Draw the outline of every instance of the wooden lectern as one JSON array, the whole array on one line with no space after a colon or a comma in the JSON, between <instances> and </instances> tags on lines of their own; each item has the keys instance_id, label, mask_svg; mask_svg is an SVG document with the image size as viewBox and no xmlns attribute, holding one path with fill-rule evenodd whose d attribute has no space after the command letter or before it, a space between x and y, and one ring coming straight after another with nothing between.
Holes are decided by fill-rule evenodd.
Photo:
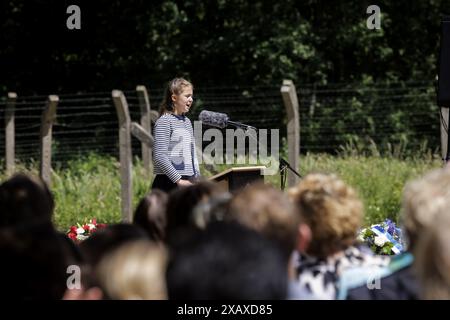
<instances>
[{"instance_id":1,"label":"wooden lectern","mask_svg":"<svg viewBox=\"0 0 450 320\"><path fill-rule=\"evenodd\" d=\"M226 191L233 192L255 182L264 182L264 177L263 172L264 166L255 166L251 167L239 167L231 168L215 175L208 179L215 182Z\"/></svg>"}]
</instances>

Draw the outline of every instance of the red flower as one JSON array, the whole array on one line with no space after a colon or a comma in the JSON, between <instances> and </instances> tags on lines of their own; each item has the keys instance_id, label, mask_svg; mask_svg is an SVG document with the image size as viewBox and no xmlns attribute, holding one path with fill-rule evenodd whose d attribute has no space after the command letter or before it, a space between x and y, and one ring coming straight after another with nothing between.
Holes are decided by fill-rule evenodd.
<instances>
[{"instance_id":1,"label":"red flower","mask_svg":"<svg viewBox=\"0 0 450 320\"><path fill-rule=\"evenodd\" d=\"M106 224L97 224L97 220L95 218L90 220L89 221L89 222L81 226L81 227L84 231L83 236L89 236L100 228L104 228L108 225ZM77 240L78 235L77 231L80 226L80 224L75 225L77 226L71 226L69 230L66 234L71 239L76 243L80 243L82 241L78 239Z\"/></svg>"},{"instance_id":2,"label":"red flower","mask_svg":"<svg viewBox=\"0 0 450 320\"><path fill-rule=\"evenodd\" d=\"M76 234L72 233L68 233L68 237L73 240L76 240Z\"/></svg>"}]
</instances>

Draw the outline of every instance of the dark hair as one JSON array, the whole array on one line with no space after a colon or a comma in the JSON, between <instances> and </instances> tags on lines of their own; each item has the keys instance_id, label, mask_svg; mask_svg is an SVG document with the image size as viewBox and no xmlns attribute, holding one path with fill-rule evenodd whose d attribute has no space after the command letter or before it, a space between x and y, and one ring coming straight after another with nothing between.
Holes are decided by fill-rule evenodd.
<instances>
[{"instance_id":1,"label":"dark hair","mask_svg":"<svg viewBox=\"0 0 450 320\"><path fill-rule=\"evenodd\" d=\"M21 226L17 227L6 227L0 228L0 255L2 259L0 266L0 281L2 285L2 290L0 290L0 299L39 300L58 300L62 298L67 288L67 280L69 275L67 272L70 265L80 266L81 262L70 245L67 238L63 235L56 232L51 228L46 228L26 227Z\"/></svg>"},{"instance_id":2,"label":"dark hair","mask_svg":"<svg viewBox=\"0 0 450 320\"><path fill-rule=\"evenodd\" d=\"M109 225L105 228L97 231L87 239L80 243L80 247L81 253L84 260L95 269L95 268L103 256L114 250L123 244L130 241L143 240L148 240L148 237L145 231L141 228L135 225L124 223Z\"/></svg>"},{"instance_id":3,"label":"dark hair","mask_svg":"<svg viewBox=\"0 0 450 320\"><path fill-rule=\"evenodd\" d=\"M54 206L53 196L44 181L37 177L34 177L23 174L17 174L0 185L0 226L35 225L52 225L52 217Z\"/></svg>"},{"instance_id":4,"label":"dark hair","mask_svg":"<svg viewBox=\"0 0 450 320\"><path fill-rule=\"evenodd\" d=\"M245 188L240 192L231 200L226 218L233 220L263 234L267 238L276 242L284 252L287 262L290 258L292 253L295 249L300 221L299 214L294 206L283 192L267 184L257 183L248 188Z\"/></svg>"},{"instance_id":5,"label":"dark hair","mask_svg":"<svg viewBox=\"0 0 450 320\"><path fill-rule=\"evenodd\" d=\"M133 219L133 223L143 228L149 236L151 240L158 241L163 241L165 237L165 230L167 221L166 214L166 210L168 199L168 195L161 190L155 189L144 197L139 203L135 211Z\"/></svg>"},{"instance_id":6,"label":"dark hair","mask_svg":"<svg viewBox=\"0 0 450 320\"><path fill-rule=\"evenodd\" d=\"M173 241L181 241L180 231L193 228L196 228L193 217L193 210L198 204L212 196L221 193L221 189L214 183L208 180L204 180L192 185L175 189L170 193L167 208L167 215L166 238L169 243L174 245Z\"/></svg>"},{"instance_id":7,"label":"dark hair","mask_svg":"<svg viewBox=\"0 0 450 320\"><path fill-rule=\"evenodd\" d=\"M173 112L173 108L172 97L173 94L177 95L181 94L183 88L188 87L193 87L192 83L187 80L183 78L175 78L168 82L168 83L165 89L163 100L160 106L160 110L159 111L160 115L162 115L167 112Z\"/></svg>"},{"instance_id":8,"label":"dark hair","mask_svg":"<svg viewBox=\"0 0 450 320\"><path fill-rule=\"evenodd\" d=\"M167 282L169 299L222 299L226 300L277 299L286 299L287 293L287 270L286 265L278 248L271 242L256 232L236 223L213 222L203 231L199 231L182 245L181 250L174 252L172 259L168 264L167 275Z\"/></svg>"}]
</instances>

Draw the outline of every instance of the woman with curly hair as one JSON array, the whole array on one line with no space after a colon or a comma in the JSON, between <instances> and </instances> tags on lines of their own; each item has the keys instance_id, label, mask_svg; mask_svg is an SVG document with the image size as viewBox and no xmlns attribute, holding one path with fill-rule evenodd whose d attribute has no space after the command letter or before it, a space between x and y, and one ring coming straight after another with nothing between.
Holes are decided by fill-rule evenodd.
<instances>
[{"instance_id":1,"label":"woman with curly hair","mask_svg":"<svg viewBox=\"0 0 450 320\"><path fill-rule=\"evenodd\" d=\"M296 255L294 259L294 272L296 284L301 294L295 298L326 299L336 299L339 280L341 275L350 268L363 268L367 270L377 270L385 266L390 262L387 257L373 255L369 248L358 246L356 236L362 222L363 214L363 205L355 190L334 175L320 174L309 174L295 187L289 190L289 196L299 211L303 228L299 228L299 237Z\"/></svg>"}]
</instances>

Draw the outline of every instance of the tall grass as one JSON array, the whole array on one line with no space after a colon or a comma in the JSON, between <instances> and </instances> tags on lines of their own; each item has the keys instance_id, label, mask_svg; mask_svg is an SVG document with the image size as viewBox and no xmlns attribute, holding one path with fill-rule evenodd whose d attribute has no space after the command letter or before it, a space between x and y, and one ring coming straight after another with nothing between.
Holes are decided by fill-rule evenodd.
<instances>
[{"instance_id":1,"label":"tall grass","mask_svg":"<svg viewBox=\"0 0 450 320\"><path fill-rule=\"evenodd\" d=\"M402 190L406 182L421 175L425 172L441 166L440 160L429 157L421 159L408 159L386 158L375 156L344 155L340 157L320 154L316 155L309 154L301 157L299 170L302 175L313 172L335 173L358 191L365 204L366 214L365 224L377 222L387 217L397 221L399 216ZM52 191L54 195L56 204L54 218L55 225L62 231L67 230L69 226L95 217L99 222L108 223L120 222L121 218L119 164L115 158L97 155L93 154L65 164L63 168L56 165L52 177ZM152 178L146 178L140 161L135 159L133 169L133 209L139 201L149 190ZM33 164L26 166L19 166L20 171L37 174L38 165ZM265 177L265 181L279 187L280 183L279 175ZM205 168L201 168L205 177L212 175ZM219 170L226 169L223 165Z\"/></svg>"},{"instance_id":2,"label":"tall grass","mask_svg":"<svg viewBox=\"0 0 450 320\"><path fill-rule=\"evenodd\" d=\"M97 155L91 155L87 157L69 163L66 169L56 170L53 175L53 183L52 188L57 203L54 217L55 223L59 229L64 230L69 226L79 222L83 222L95 217L101 223L112 223L121 221L121 202L120 197L121 193L119 164L115 158L111 157L101 157ZM137 206L138 201L148 192L152 178L147 178L140 161L136 160L132 170L133 190L133 208Z\"/></svg>"},{"instance_id":3,"label":"tall grass","mask_svg":"<svg viewBox=\"0 0 450 320\"><path fill-rule=\"evenodd\" d=\"M399 215L401 204L402 193L406 182L419 177L428 171L438 168L442 166L442 161L435 157L428 157L420 159L415 158L401 159L392 157L366 156L347 156L335 157L327 155L308 155L303 157L300 165L302 169L302 173L318 172L335 173L347 183L355 188L358 192L364 203L366 215L365 216L365 224L370 224L378 222L387 217L399 223Z\"/></svg>"}]
</instances>

